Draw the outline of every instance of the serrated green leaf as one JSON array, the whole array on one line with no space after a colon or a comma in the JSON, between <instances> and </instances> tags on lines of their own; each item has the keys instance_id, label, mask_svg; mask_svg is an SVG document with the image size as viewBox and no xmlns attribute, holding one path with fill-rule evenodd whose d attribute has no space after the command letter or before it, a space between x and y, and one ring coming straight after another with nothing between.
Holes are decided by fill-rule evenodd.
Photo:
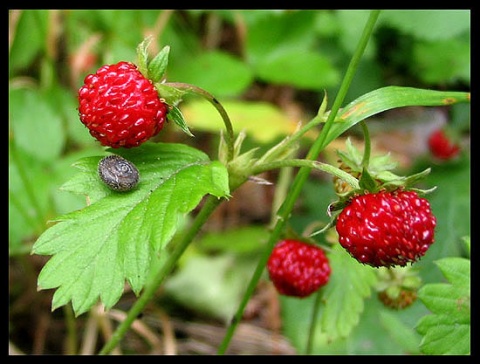
<instances>
[{"instance_id":1,"label":"serrated green leaf","mask_svg":"<svg viewBox=\"0 0 480 364\"><path fill-rule=\"evenodd\" d=\"M469 302L469 289L455 286L449 284L435 283L425 285L419 292L419 295L425 305L430 311L450 315L450 314L456 316L464 314L469 314L470 309Z\"/></svg>"},{"instance_id":2,"label":"serrated green leaf","mask_svg":"<svg viewBox=\"0 0 480 364\"><path fill-rule=\"evenodd\" d=\"M456 257L448 257L436 262L444 275L451 283L437 283L427 284L419 290L418 297L432 313L421 318L417 325L417 331L424 336L420 346L423 353L430 354L470 354L470 279L470 260Z\"/></svg>"},{"instance_id":3,"label":"serrated green leaf","mask_svg":"<svg viewBox=\"0 0 480 364\"><path fill-rule=\"evenodd\" d=\"M470 322L466 323L461 323L449 316L441 315L430 315L422 318L417 327L418 332L425 336L420 345L421 351L426 354L441 355L467 355L471 353L470 342Z\"/></svg>"},{"instance_id":4,"label":"serrated green leaf","mask_svg":"<svg viewBox=\"0 0 480 364\"><path fill-rule=\"evenodd\" d=\"M377 282L377 277L373 268L360 264L350 256L345 251L339 244L336 244L328 255L332 272L329 282L324 288L323 296L324 306L321 313L321 331L327 334L330 339L334 340L340 337L346 337L359 322L360 316L364 309L364 299L370 295L372 288Z\"/></svg>"},{"instance_id":5,"label":"serrated green leaf","mask_svg":"<svg viewBox=\"0 0 480 364\"><path fill-rule=\"evenodd\" d=\"M131 150L115 151L136 165L140 173L140 181L136 189L126 193L111 192L97 176L97 164L100 157L89 157L79 162L81 171L67 187L74 192L93 196L89 206L57 218L57 223L43 233L33 246L32 254L53 255L41 271L38 280L39 289L57 288L52 303L52 310L71 301L76 315L86 312L99 298L108 309L120 299L126 279L137 295L144 285L150 268L152 254L160 254L175 233L182 217L196 207L205 193L220 197L228 196L228 176L225 167L218 162L211 162L203 152L181 144L146 144Z\"/></svg>"},{"instance_id":6,"label":"serrated green leaf","mask_svg":"<svg viewBox=\"0 0 480 364\"><path fill-rule=\"evenodd\" d=\"M466 288L470 288L470 275L471 271L470 266L470 261L467 259L459 257L451 257L447 259L442 259L435 262L446 278L451 284L459 287Z\"/></svg>"}]
</instances>

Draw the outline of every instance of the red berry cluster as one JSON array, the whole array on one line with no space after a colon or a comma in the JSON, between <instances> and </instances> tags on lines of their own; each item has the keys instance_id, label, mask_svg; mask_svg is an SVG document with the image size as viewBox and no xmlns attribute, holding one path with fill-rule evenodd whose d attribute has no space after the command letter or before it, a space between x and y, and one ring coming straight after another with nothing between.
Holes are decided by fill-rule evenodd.
<instances>
[{"instance_id":1,"label":"red berry cluster","mask_svg":"<svg viewBox=\"0 0 480 364\"><path fill-rule=\"evenodd\" d=\"M434 241L434 231L436 224L436 218L432 213L428 200L419 197L416 192L399 190L392 192L369 193L355 196L339 215L336 224L340 244L355 258L362 263L376 267L405 266L408 262L413 263L423 256Z\"/></svg>"},{"instance_id":2,"label":"red berry cluster","mask_svg":"<svg viewBox=\"0 0 480 364\"><path fill-rule=\"evenodd\" d=\"M119 63L100 67L95 74L86 75L83 86L78 91L80 120L89 130L90 134L98 140L102 145L116 148L123 147L128 148L138 146L159 133L163 126L168 110L167 105L161 101L153 83L142 74L133 63L126 62Z\"/></svg>"},{"instance_id":3,"label":"red berry cluster","mask_svg":"<svg viewBox=\"0 0 480 364\"><path fill-rule=\"evenodd\" d=\"M328 283L331 271L328 259L321 247L296 240L288 239L279 242L274 248L269 258L267 265L267 269L271 280L279 293L285 295L297 297L305 297L310 295Z\"/></svg>"}]
</instances>

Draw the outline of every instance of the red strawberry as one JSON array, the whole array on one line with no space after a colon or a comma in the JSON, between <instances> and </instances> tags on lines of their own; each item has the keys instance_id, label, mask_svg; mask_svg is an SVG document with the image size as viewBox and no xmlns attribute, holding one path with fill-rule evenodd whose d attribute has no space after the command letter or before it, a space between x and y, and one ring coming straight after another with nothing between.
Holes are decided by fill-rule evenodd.
<instances>
[{"instance_id":1,"label":"red strawberry","mask_svg":"<svg viewBox=\"0 0 480 364\"><path fill-rule=\"evenodd\" d=\"M433 132L429 137L428 142L429 149L433 156L439 159L444 160L449 160L455 157L459 154L460 150L460 146L452 141L447 135L444 130L438 129Z\"/></svg>"},{"instance_id":2,"label":"red strawberry","mask_svg":"<svg viewBox=\"0 0 480 364\"><path fill-rule=\"evenodd\" d=\"M102 145L116 148L123 147L128 148L137 146L159 133L163 126L168 109L166 104L161 101L152 82L143 76L134 64L126 62L120 62L113 65L105 65L98 69L96 73L86 76L84 84L78 91L80 120L89 130L91 135L100 141Z\"/></svg>"},{"instance_id":3,"label":"red strawberry","mask_svg":"<svg viewBox=\"0 0 480 364\"><path fill-rule=\"evenodd\" d=\"M376 267L383 266L388 267L397 265L404 266L409 262L413 263L423 256L434 241L434 231L436 224L436 217L432 214L429 202L425 198L420 198L416 192L399 190L392 192L385 192L371 193L355 196L351 201L341 212L337 218L336 227L339 237L340 244L359 262Z\"/></svg>"},{"instance_id":4,"label":"red strawberry","mask_svg":"<svg viewBox=\"0 0 480 364\"><path fill-rule=\"evenodd\" d=\"M296 240L283 240L274 247L267 263L267 268L271 280L279 293L285 295L297 297L306 297L328 283L331 270L328 259L321 248L317 246Z\"/></svg>"}]
</instances>

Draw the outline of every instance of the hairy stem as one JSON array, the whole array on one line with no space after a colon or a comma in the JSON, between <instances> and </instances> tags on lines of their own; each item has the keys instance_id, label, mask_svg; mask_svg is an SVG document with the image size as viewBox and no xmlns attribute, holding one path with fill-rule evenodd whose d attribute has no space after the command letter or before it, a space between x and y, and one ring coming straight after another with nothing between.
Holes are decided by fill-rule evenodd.
<instances>
[{"instance_id":1,"label":"hairy stem","mask_svg":"<svg viewBox=\"0 0 480 364\"><path fill-rule=\"evenodd\" d=\"M234 141L234 133L232 124L230 119L226 111L221 104L213 95L201 88L190 84L175 82L170 83L166 83L168 86L187 91L201 96L211 103L217 110L221 116L226 128L226 141L228 150L227 163L233 159Z\"/></svg>"},{"instance_id":2,"label":"hairy stem","mask_svg":"<svg viewBox=\"0 0 480 364\"><path fill-rule=\"evenodd\" d=\"M279 211L279 219L274 227L269 240L250 281L245 294L228 328L225 336L216 353L223 354L226 350L236 329L242 318L244 310L262 275L264 268L273 249L274 245L278 240L282 232L295 203L310 172L311 167L302 167L299 171L294 180L292 185L291 192L286 198ZM380 11L376 10L371 12L355 52L348 67L338 93L326 122L319 136L311 147L306 159L314 160L326 146L326 142L328 133L343 102L352 81L354 75L372 32Z\"/></svg>"},{"instance_id":3,"label":"hairy stem","mask_svg":"<svg viewBox=\"0 0 480 364\"><path fill-rule=\"evenodd\" d=\"M328 164L317 161L304 159L286 159L254 166L252 171L252 175L260 174L261 173L267 171L285 167L303 167L307 168L316 169L328 173L341 179L348 183L352 188L357 189L359 188L358 180L348 173L340 169Z\"/></svg>"}]
</instances>

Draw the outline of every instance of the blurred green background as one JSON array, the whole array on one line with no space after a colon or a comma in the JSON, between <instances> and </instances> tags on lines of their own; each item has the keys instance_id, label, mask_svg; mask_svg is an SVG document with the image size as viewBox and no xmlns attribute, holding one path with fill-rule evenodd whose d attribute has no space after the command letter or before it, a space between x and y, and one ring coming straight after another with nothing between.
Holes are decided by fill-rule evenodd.
<instances>
[{"instance_id":1,"label":"blurred green background","mask_svg":"<svg viewBox=\"0 0 480 364\"><path fill-rule=\"evenodd\" d=\"M167 81L194 84L210 92L224 105L232 120L236 132L247 131L247 145L267 148L293 131L298 122L306 122L314 116L326 92L332 103L369 13L359 10L9 10L9 257L10 339L18 350L27 353L67 353L63 337L69 317L68 309L50 313L51 292L36 292L36 277L44 262L43 258L28 255L32 244L47 227L47 220L85 206L85 197L72 195L58 188L76 172L70 165L82 156L103 154L104 150L90 135L78 118L76 93L85 76L104 64L136 60L136 46L147 36L153 36L151 47L152 54L169 44L170 52ZM429 198L438 220L437 241L419 265L424 282L441 281L442 277L432 262L442 257L464 255L462 237L470 234L470 105L456 105L448 108L417 108L386 113L371 121L375 151L391 151L401 172L410 173L431 166L433 171L424 184L439 187ZM182 258L179 268L159 295L157 305L174 317L222 324L232 314L256 264L262 245L268 236L268 227L278 192L274 188L247 184L228 205L222 206L206 227L206 232ZM470 91L470 10L385 10L381 14L347 97L346 103L376 88L391 85L461 91ZM372 296L366 302L364 315L357 327L348 338L329 343L319 340L314 353L365 354L413 354L420 338L412 328L427 309L419 302L402 312L390 312ZM260 302L246 322L287 339L279 353L302 352L305 343L311 300L277 299L266 279L252 303ZM207 152L215 159L221 120L210 104L189 97L180 106L195 139L188 137L171 123L156 137L156 141L188 143ZM301 233L313 221L328 222L325 210L334 197L331 180L312 172L291 221L291 229ZM428 133L438 127L447 127L462 145L462 155L454 161L442 164L430 157L426 144ZM334 150L344 145L341 137L326 150L322 158L331 162L335 161ZM145 346L131 338L125 351L146 352ZM251 348L247 345L237 350L268 352L272 347ZM180 345L178 353L204 352ZM129 309L132 298L128 294L119 308ZM185 329L182 336L201 341L192 332ZM80 317L77 322L79 332L84 328L86 318ZM276 302L280 302L281 309L271 318ZM308 149L312 139L303 140L304 151ZM276 182L279 176L274 173L265 177ZM405 333L403 341L394 331L398 329ZM351 130L351 137L358 137L357 130Z\"/></svg>"}]
</instances>

